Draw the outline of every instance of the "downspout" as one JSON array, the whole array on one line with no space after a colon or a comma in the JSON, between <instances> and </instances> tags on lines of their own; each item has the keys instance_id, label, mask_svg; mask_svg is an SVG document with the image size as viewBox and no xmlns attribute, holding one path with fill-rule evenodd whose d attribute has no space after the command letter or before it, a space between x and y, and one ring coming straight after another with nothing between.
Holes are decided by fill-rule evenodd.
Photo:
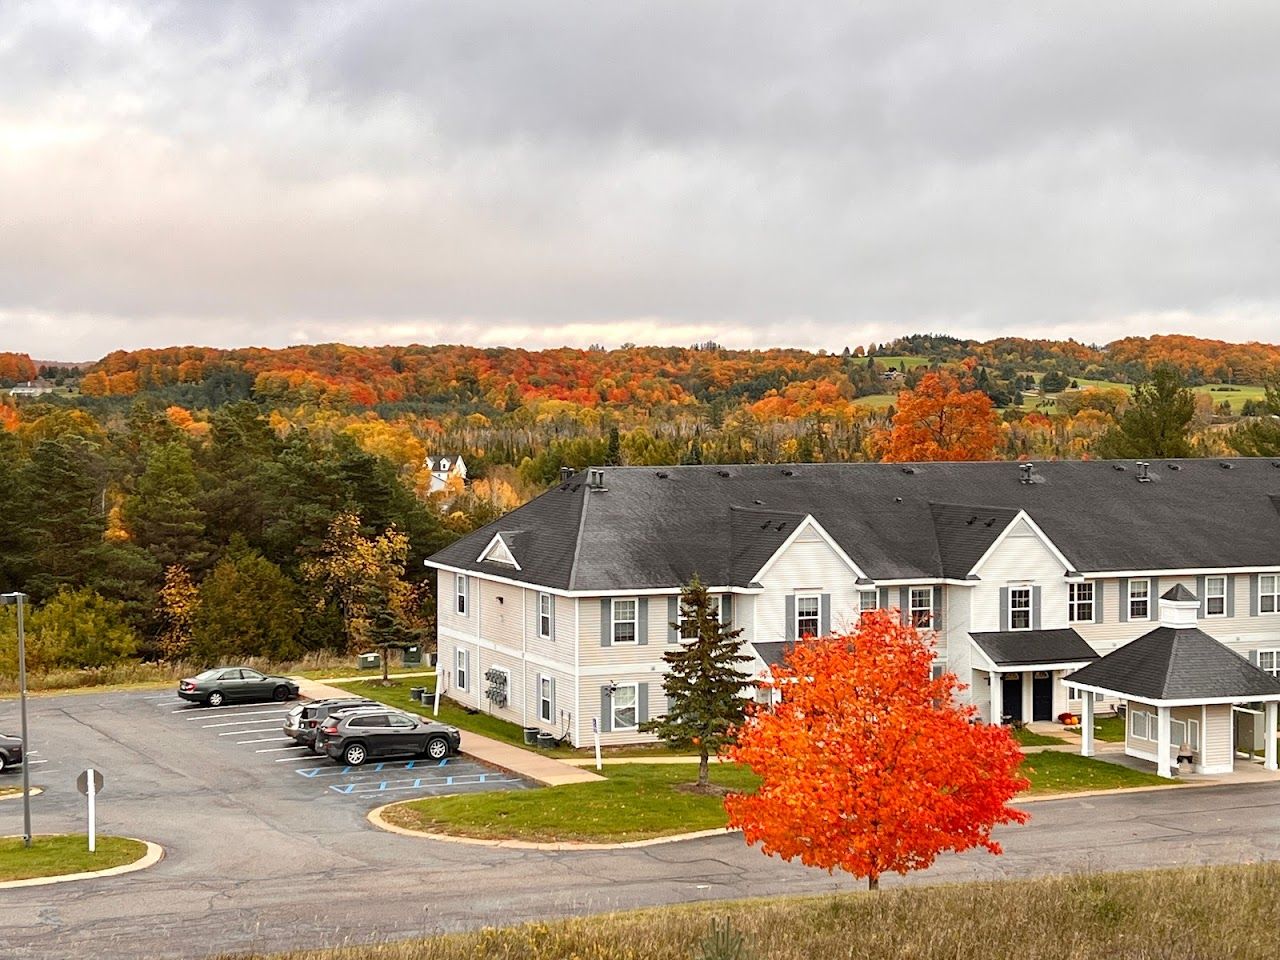
<instances>
[{"instance_id":1,"label":"downspout","mask_svg":"<svg viewBox=\"0 0 1280 960\"><path fill-rule=\"evenodd\" d=\"M528 589L522 589L522 685L521 708L522 726L528 726L527 717L527 628L528 624L527 611L527 601Z\"/></svg>"}]
</instances>

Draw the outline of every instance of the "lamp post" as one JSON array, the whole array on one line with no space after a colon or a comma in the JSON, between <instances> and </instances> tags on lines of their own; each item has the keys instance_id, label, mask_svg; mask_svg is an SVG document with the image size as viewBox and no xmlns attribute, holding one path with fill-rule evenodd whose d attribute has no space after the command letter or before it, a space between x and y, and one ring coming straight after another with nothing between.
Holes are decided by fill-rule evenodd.
<instances>
[{"instance_id":1,"label":"lamp post","mask_svg":"<svg viewBox=\"0 0 1280 960\"><path fill-rule=\"evenodd\" d=\"M25 656L24 611L27 595L20 592L0 594L0 605L17 605L17 630L21 731L23 755L22 774L24 836L24 846L30 848L32 843L29 770L30 764L30 742L28 734L27 709L26 699L27 687Z\"/></svg>"}]
</instances>

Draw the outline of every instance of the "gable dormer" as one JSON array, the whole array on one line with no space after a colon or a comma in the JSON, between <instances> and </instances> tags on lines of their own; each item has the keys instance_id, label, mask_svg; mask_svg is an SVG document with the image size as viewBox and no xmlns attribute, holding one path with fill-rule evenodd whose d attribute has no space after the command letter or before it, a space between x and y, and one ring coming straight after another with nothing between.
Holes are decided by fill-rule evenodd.
<instances>
[{"instance_id":1,"label":"gable dormer","mask_svg":"<svg viewBox=\"0 0 1280 960\"><path fill-rule=\"evenodd\" d=\"M477 562L503 565L519 571L521 567L516 555L520 540L523 535L521 531L505 531L495 534L478 557Z\"/></svg>"}]
</instances>

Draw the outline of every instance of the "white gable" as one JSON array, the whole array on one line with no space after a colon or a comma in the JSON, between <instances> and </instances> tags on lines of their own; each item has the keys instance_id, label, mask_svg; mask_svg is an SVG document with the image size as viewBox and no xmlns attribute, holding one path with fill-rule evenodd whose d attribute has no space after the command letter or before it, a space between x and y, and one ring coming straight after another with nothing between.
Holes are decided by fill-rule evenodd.
<instances>
[{"instance_id":1,"label":"white gable","mask_svg":"<svg viewBox=\"0 0 1280 960\"><path fill-rule=\"evenodd\" d=\"M520 571L520 567L500 533L495 535L478 558L478 562L492 562L507 565Z\"/></svg>"}]
</instances>

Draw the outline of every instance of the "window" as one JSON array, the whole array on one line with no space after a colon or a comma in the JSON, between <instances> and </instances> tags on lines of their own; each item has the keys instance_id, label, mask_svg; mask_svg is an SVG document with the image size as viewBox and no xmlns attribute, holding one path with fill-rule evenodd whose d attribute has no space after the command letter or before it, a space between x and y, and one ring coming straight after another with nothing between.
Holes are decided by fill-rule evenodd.
<instances>
[{"instance_id":1,"label":"window","mask_svg":"<svg viewBox=\"0 0 1280 960\"><path fill-rule=\"evenodd\" d=\"M1199 721L1193 719L1186 722L1187 729L1186 734L1186 739L1181 741L1175 745L1180 745L1184 742L1191 746L1192 750L1198 752L1200 749L1200 726Z\"/></svg>"},{"instance_id":2,"label":"window","mask_svg":"<svg viewBox=\"0 0 1280 960\"><path fill-rule=\"evenodd\" d=\"M1130 724L1130 734L1135 739L1153 739L1149 735L1148 725L1148 720L1155 720L1155 717L1143 711L1132 710L1129 712Z\"/></svg>"},{"instance_id":3,"label":"window","mask_svg":"<svg viewBox=\"0 0 1280 960\"><path fill-rule=\"evenodd\" d=\"M637 639L637 601L633 599L621 600L615 598L612 602L612 642L616 644L635 643Z\"/></svg>"},{"instance_id":4,"label":"window","mask_svg":"<svg viewBox=\"0 0 1280 960\"><path fill-rule=\"evenodd\" d=\"M1129 620L1149 620L1150 608L1149 592L1150 588L1150 581L1145 579L1139 580L1129 580L1128 588Z\"/></svg>"},{"instance_id":5,"label":"window","mask_svg":"<svg viewBox=\"0 0 1280 960\"><path fill-rule=\"evenodd\" d=\"M459 648L456 652L456 680L458 688L464 691L468 689L469 657L468 651Z\"/></svg>"},{"instance_id":6,"label":"window","mask_svg":"<svg viewBox=\"0 0 1280 960\"><path fill-rule=\"evenodd\" d=\"M615 731L638 728L637 684L619 684L612 693L611 729Z\"/></svg>"},{"instance_id":7,"label":"window","mask_svg":"<svg viewBox=\"0 0 1280 960\"><path fill-rule=\"evenodd\" d=\"M931 680L939 680L947 671L947 659L935 659L931 666Z\"/></svg>"},{"instance_id":8,"label":"window","mask_svg":"<svg viewBox=\"0 0 1280 960\"><path fill-rule=\"evenodd\" d=\"M1069 622L1092 622L1094 618L1094 583L1075 583L1069 584Z\"/></svg>"},{"instance_id":9,"label":"window","mask_svg":"<svg viewBox=\"0 0 1280 960\"><path fill-rule=\"evenodd\" d=\"M1069 701L1078 701L1082 700L1082 692L1076 687L1068 685L1066 688L1066 699Z\"/></svg>"},{"instance_id":10,"label":"window","mask_svg":"<svg viewBox=\"0 0 1280 960\"><path fill-rule=\"evenodd\" d=\"M553 716L553 683L551 677L541 676L539 680L539 717L544 722L552 722Z\"/></svg>"},{"instance_id":11,"label":"window","mask_svg":"<svg viewBox=\"0 0 1280 960\"><path fill-rule=\"evenodd\" d=\"M355 727L389 727L388 715L382 714L353 718L348 726Z\"/></svg>"},{"instance_id":12,"label":"window","mask_svg":"<svg viewBox=\"0 0 1280 960\"><path fill-rule=\"evenodd\" d=\"M933 618L932 601L933 593L932 588L926 587L922 588L911 588L909 595L909 611L911 624L918 628L928 627L931 623Z\"/></svg>"},{"instance_id":13,"label":"window","mask_svg":"<svg viewBox=\"0 0 1280 960\"><path fill-rule=\"evenodd\" d=\"M729 626L732 620L731 609L731 594L723 594L718 597L718 603L716 610L719 623L723 626Z\"/></svg>"},{"instance_id":14,"label":"window","mask_svg":"<svg viewBox=\"0 0 1280 960\"><path fill-rule=\"evenodd\" d=\"M817 637L820 630L820 597L816 595L803 595L796 597L795 609L796 613L796 637L803 639Z\"/></svg>"},{"instance_id":15,"label":"window","mask_svg":"<svg viewBox=\"0 0 1280 960\"><path fill-rule=\"evenodd\" d=\"M1226 616L1226 577L1216 576L1206 578L1205 585L1205 606L1206 616L1213 617Z\"/></svg>"},{"instance_id":16,"label":"window","mask_svg":"<svg viewBox=\"0 0 1280 960\"><path fill-rule=\"evenodd\" d=\"M415 722L407 716L388 715L389 726L402 729L411 729L416 726Z\"/></svg>"},{"instance_id":17,"label":"window","mask_svg":"<svg viewBox=\"0 0 1280 960\"><path fill-rule=\"evenodd\" d=\"M1258 667L1273 676L1280 677L1280 650L1272 649L1258 650L1256 654Z\"/></svg>"},{"instance_id":18,"label":"window","mask_svg":"<svg viewBox=\"0 0 1280 960\"><path fill-rule=\"evenodd\" d=\"M687 615L684 604L681 600L678 604L680 612L679 627L679 635L682 640L691 640L698 638L698 627L696 617Z\"/></svg>"},{"instance_id":19,"label":"window","mask_svg":"<svg viewBox=\"0 0 1280 960\"><path fill-rule=\"evenodd\" d=\"M543 592L538 594L539 626L539 637L550 639L552 633L552 602L550 593Z\"/></svg>"},{"instance_id":20,"label":"window","mask_svg":"<svg viewBox=\"0 0 1280 960\"><path fill-rule=\"evenodd\" d=\"M1009 630L1030 630L1032 626L1032 591L1030 587L1017 587L1009 589Z\"/></svg>"},{"instance_id":21,"label":"window","mask_svg":"<svg viewBox=\"0 0 1280 960\"><path fill-rule=\"evenodd\" d=\"M465 616L467 613L468 597L468 579L465 575L459 574L455 576L456 596L456 610L458 614Z\"/></svg>"},{"instance_id":22,"label":"window","mask_svg":"<svg viewBox=\"0 0 1280 960\"><path fill-rule=\"evenodd\" d=\"M1280 575L1273 574L1259 576L1259 613L1280 613Z\"/></svg>"},{"instance_id":23,"label":"window","mask_svg":"<svg viewBox=\"0 0 1280 960\"><path fill-rule=\"evenodd\" d=\"M878 609L878 600L877 591L873 590L861 590L859 593L859 612L862 613Z\"/></svg>"}]
</instances>

